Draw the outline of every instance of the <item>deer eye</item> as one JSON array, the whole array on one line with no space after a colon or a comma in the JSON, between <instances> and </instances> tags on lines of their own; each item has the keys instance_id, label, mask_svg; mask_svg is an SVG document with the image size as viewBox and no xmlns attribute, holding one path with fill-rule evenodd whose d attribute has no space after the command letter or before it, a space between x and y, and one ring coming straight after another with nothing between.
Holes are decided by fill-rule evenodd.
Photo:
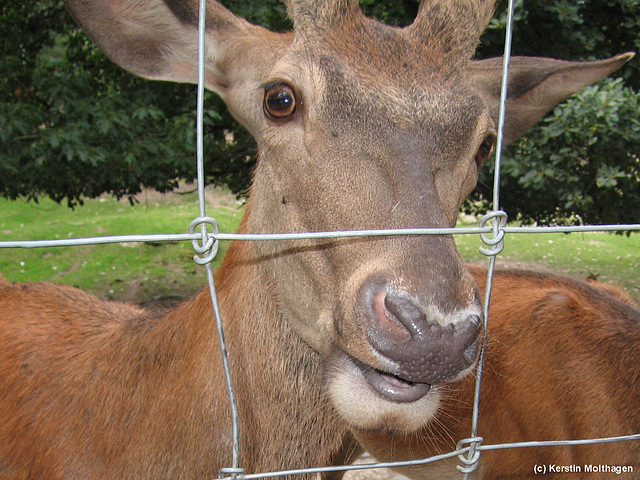
<instances>
[{"instance_id":1,"label":"deer eye","mask_svg":"<svg viewBox=\"0 0 640 480\"><path fill-rule=\"evenodd\" d=\"M264 105L265 113L269 116L277 119L286 117L292 115L296 109L296 99L292 88L286 84L279 83L265 88Z\"/></svg>"},{"instance_id":2,"label":"deer eye","mask_svg":"<svg viewBox=\"0 0 640 480\"><path fill-rule=\"evenodd\" d=\"M475 157L475 160L478 165L484 164L490 157L493 152L495 145L495 135L488 135L483 141L479 147Z\"/></svg>"}]
</instances>

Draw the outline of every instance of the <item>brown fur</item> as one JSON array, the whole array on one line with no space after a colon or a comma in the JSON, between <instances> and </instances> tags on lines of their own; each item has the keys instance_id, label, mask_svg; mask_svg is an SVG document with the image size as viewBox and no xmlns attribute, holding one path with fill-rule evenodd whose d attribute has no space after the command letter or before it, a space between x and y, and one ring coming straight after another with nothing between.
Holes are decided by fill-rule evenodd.
<instances>
[{"instance_id":1,"label":"brown fur","mask_svg":"<svg viewBox=\"0 0 640 480\"><path fill-rule=\"evenodd\" d=\"M486 444L542 440L574 440L640 433L640 312L614 289L616 296L609 295L610 286L593 282L589 284L561 277L518 271L498 271L494 281L489 324L487 352L483 378L478 432ZM545 473L544 478L573 479L610 477L585 472L584 465L612 465L633 467L633 472L610 478L640 478L640 441L584 446L531 448L483 452L477 479L533 479L534 465L576 465L584 469L579 473ZM475 377L445 387L441 409L430 425L414 436L397 436L373 432L358 432L356 436L380 460L422 458L453 450L457 441L469 437ZM454 458L445 469L440 462L434 467L401 468L403 473L414 478L430 478L436 468L444 468L438 475L444 479L460 463ZM475 267L472 272L481 286L486 281L486 271Z\"/></svg>"},{"instance_id":2,"label":"brown fur","mask_svg":"<svg viewBox=\"0 0 640 480\"><path fill-rule=\"evenodd\" d=\"M0 478L14 479L97 478L215 478L219 468L230 465L230 430L228 404L208 294L204 292L167 315L149 313L135 307L103 301L71 287L43 283L0 286L0 359L2 383L0 398L0 465ZM252 433L242 437L242 465L249 472L329 464L331 453L338 451L344 430L323 394L317 354L304 345L271 311L273 303L262 296L261 280L246 265L245 245L238 244L230 251L217 279L241 416L242 431Z\"/></svg>"}]
</instances>

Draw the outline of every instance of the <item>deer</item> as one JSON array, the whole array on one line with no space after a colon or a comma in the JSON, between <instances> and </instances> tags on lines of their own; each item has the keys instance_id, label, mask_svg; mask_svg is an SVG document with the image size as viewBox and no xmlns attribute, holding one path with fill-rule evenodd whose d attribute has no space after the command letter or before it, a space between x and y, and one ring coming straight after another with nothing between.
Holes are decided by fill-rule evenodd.
<instances>
[{"instance_id":1,"label":"deer","mask_svg":"<svg viewBox=\"0 0 640 480\"><path fill-rule=\"evenodd\" d=\"M640 312L636 303L618 287L596 282L587 282L560 275L507 269L496 271L490 309L478 422L478 433L487 445L519 442L577 440L638 434L640 429ZM612 443L483 451L478 466L470 477L474 479L529 479L540 473L545 478L564 479L611 478L640 478L640 441L631 440ZM407 435L402 432L353 430L353 436L361 443L352 448L364 447L380 461L394 461L420 459L455 450L457 442L470 436L475 384L473 375L456 382L441 386L442 396L439 412L417 432ZM456 467L463 464L457 458L419 466L395 468L411 478L462 478ZM486 281L486 269L473 265L470 269L482 290Z\"/></svg>"},{"instance_id":2,"label":"deer","mask_svg":"<svg viewBox=\"0 0 640 480\"><path fill-rule=\"evenodd\" d=\"M264 233L454 226L460 205L475 186L479 168L489 159L495 143L501 59L472 61L478 39L493 13L493 1L424 0L413 24L399 29L365 17L356 0L288 0L287 7L294 31L278 34L247 22L216 2L207 2L205 82L256 140L259 157L239 232ZM214 277L237 401L240 431L239 462L246 473L335 464L346 457L352 429L417 432L437 413L441 394L437 386L465 377L475 368L482 328L481 296L473 274L461 260L451 235L233 242ZM206 290L167 312L101 300L73 287L45 283L3 284L0 291L0 479L127 479L212 478L231 463L232 425L211 299ZM132 73L152 80L197 82L197 6L194 0L66 0L66 7L88 36L114 61ZM631 53L591 63L538 58L513 58L506 139L512 142L558 102L626 63Z\"/></svg>"}]
</instances>

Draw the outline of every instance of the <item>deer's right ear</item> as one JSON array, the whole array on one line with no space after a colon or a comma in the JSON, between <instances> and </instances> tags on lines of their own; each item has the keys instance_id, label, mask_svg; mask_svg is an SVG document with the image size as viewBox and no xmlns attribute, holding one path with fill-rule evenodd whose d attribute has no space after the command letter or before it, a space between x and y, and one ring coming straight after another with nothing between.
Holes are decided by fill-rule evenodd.
<instances>
[{"instance_id":1,"label":"deer's right ear","mask_svg":"<svg viewBox=\"0 0 640 480\"><path fill-rule=\"evenodd\" d=\"M611 73L631 59L635 54L626 53L608 59L590 62L576 62L564 61L547 58L521 57L512 57L511 60L507 100L507 115L505 123L505 143L513 142L557 104L588 85ZM502 69L502 57L472 62L470 69L472 81L489 107L496 124L498 115Z\"/></svg>"},{"instance_id":2,"label":"deer's right ear","mask_svg":"<svg viewBox=\"0 0 640 480\"><path fill-rule=\"evenodd\" d=\"M66 7L91 39L115 62L136 75L150 79L197 83L198 1L156 0L135 1L131 0L65 0ZM207 30L206 34L207 54L205 78L206 87L222 95L235 75L228 68L234 63L233 59L239 57L249 61L254 46L259 50L264 49L265 40L279 35L250 24L243 19L234 15L219 3L208 1L207 6ZM268 64L268 59L262 59L263 64Z\"/></svg>"}]
</instances>

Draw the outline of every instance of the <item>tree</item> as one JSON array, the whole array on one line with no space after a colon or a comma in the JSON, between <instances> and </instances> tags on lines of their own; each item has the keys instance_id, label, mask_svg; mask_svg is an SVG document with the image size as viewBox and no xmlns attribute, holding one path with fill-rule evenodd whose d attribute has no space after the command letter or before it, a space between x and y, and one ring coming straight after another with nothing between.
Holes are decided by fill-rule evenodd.
<instances>
[{"instance_id":1,"label":"tree","mask_svg":"<svg viewBox=\"0 0 640 480\"><path fill-rule=\"evenodd\" d=\"M0 8L0 42L3 59L0 74L0 195L12 198L46 195L72 205L105 192L128 197L146 186L164 191L174 188L181 179L191 180L195 173L195 87L139 80L111 63L75 25L59 0L39 0L29 3L5 0ZM640 61L635 59L614 75L624 78L624 83L608 81L588 90L553 111L531 134L507 150L504 160L502 190L503 208L523 221L552 222L610 221L633 222L638 221L638 137L636 112L640 85ZM628 50L640 50L640 2L636 0L531 0L517 2L513 52L517 55L548 56L573 60L607 57ZM235 193L244 193L249 184L256 151L252 138L233 120L216 95L208 94L205 104L206 181L230 186ZM235 13L278 32L292 28L280 0L245 1L223 0ZM360 0L365 13L400 27L411 23L419 6L418 0ZM500 0L495 17L480 42L478 58L503 55L506 0ZM478 190L464 208L472 212L489 208L492 165L482 171Z\"/></svg>"},{"instance_id":2,"label":"tree","mask_svg":"<svg viewBox=\"0 0 640 480\"><path fill-rule=\"evenodd\" d=\"M147 186L164 192L175 187L179 179L192 180L195 173L195 86L148 81L134 77L109 61L75 25L59 0L49 0L27 3L16 0L6 0L0 10L0 34L3 57L0 88L0 194L10 198L25 197L35 199L44 194L58 201L66 200L71 207L84 199L109 192L119 197L133 195ZM206 172L210 181L229 185L237 191L245 189L250 175L253 149L246 133L241 132L218 97L209 93L205 118L207 152L210 156Z\"/></svg>"}]
</instances>

